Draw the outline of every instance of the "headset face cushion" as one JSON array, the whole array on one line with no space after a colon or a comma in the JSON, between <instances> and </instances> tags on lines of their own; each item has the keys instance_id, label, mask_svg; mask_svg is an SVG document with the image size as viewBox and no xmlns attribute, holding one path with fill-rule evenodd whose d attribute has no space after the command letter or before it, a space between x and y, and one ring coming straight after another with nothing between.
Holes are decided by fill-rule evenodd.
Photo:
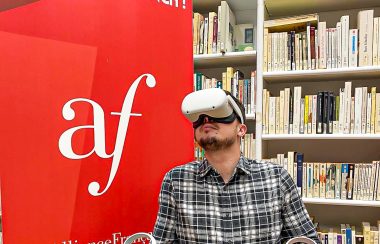
<instances>
[{"instance_id":1,"label":"headset face cushion","mask_svg":"<svg viewBox=\"0 0 380 244\"><path fill-rule=\"evenodd\" d=\"M194 123L193 121L193 128L195 129L202 125L204 122L205 117L207 117L209 122L213 122L220 123L228 124L231 123L237 119L237 117L235 113L232 113L232 114L226 117L222 118L216 118L208 116L209 115L201 114L199 117Z\"/></svg>"}]
</instances>

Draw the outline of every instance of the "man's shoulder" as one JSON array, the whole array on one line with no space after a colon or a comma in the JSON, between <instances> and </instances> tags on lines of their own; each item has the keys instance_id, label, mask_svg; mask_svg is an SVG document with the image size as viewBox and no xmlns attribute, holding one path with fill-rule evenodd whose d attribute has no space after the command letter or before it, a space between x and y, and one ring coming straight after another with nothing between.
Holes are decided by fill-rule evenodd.
<instances>
[{"instance_id":1,"label":"man's shoulder","mask_svg":"<svg viewBox=\"0 0 380 244\"><path fill-rule=\"evenodd\" d=\"M167 174L171 179L176 179L187 178L191 178L199 173L200 165L201 167L201 162L197 161L192 161L178 166L177 166L171 169Z\"/></svg>"}]
</instances>

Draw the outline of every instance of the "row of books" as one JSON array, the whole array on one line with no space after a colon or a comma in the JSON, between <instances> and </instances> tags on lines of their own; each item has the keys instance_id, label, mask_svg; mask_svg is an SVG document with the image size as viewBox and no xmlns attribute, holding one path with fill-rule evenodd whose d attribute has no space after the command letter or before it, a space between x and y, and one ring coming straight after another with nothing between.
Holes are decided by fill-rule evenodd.
<instances>
[{"instance_id":1,"label":"row of books","mask_svg":"<svg viewBox=\"0 0 380 244\"><path fill-rule=\"evenodd\" d=\"M248 158L252 159L256 158L255 149L255 138L254 134L246 134L242 140L241 141L241 151L244 156ZM198 143L194 141L194 149L195 147L194 154L195 160L200 161L202 161L204 158L204 152L203 148L200 147Z\"/></svg>"},{"instance_id":2,"label":"row of books","mask_svg":"<svg viewBox=\"0 0 380 244\"><path fill-rule=\"evenodd\" d=\"M377 226L373 226L368 222L362 222L361 229L362 232L359 232L354 225L346 224L342 224L337 228L331 228L327 230L319 230L318 235L321 243L326 244L380 244L380 221L378 221Z\"/></svg>"},{"instance_id":3,"label":"row of books","mask_svg":"<svg viewBox=\"0 0 380 244\"><path fill-rule=\"evenodd\" d=\"M253 24L236 24L235 16L226 1L221 1L221 5L218 8L218 12L210 12L205 15L195 12L193 15L193 54L208 54L224 52L242 51L249 50L253 50L254 36L254 31Z\"/></svg>"},{"instance_id":4,"label":"row of books","mask_svg":"<svg viewBox=\"0 0 380 244\"><path fill-rule=\"evenodd\" d=\"M276 158L269 159L269 161L279 164L286 169L297 184L297 187L301 195L308 198L318 198L350 200L380 200L380 161L374 161L371 163L343 163L321 162L304 162L303 153L287 152L287 159L284 154L278 154Z\"/></svg>"},{"instance_id":5,"label":"row of books","mask_svg":"<svg viewBox=\"0 0 380 244\"><path fill-rule=\"evenodd\" d=\"M206 76L199 72L194 73L194 91L210 88L220 88L230 92L233 95L241 101L244 106L246 114L250 114L254 116L256 109L256 105L255 101L256 95L256 71L252 71L250 76L247 80L243 73L239 70L235 70L231 67L227 67L227 71L222 73L222 79L221 81L214 78L210 78Z\"/></svg>"},{"instance_id":6,"label":"row of books","mask_svg":"<svg viewBox=\"0 0 380 244\"><path fill-rule=\"evenodd\" d=\"M334 95L333 91L321 91L314 95L306 95L302 98L302 87L298 86L294 87L294 96L290 88L286 88L280 91L280 96L270 96L270 92L266 89L263 89L263 134L380 134L380 93L376 93L376 87L372 87L369 92L367 87L355 87L354 94L352 98L352 82L345 82L345 88L340 88L339 95Z\"/></svg>"},{"instance_id":7,"label":"row of books","mask_svg":"<svg viewBox=\"0 0 380 244\"><path fill-rule=\"evenodd\" d=\"M264 26L264 71L279 71L302 70L339 68L363 66L380 65L380 17L374 17L374 10L364 10L357 13L358 24L356 29L349 29L350 25L350 15L343 15L333 28L327 28L326 22L318 22L319 18L318 14L314 14L303 16L296 16L289 18L265 21Z\"/></svg>"}]
</instances>

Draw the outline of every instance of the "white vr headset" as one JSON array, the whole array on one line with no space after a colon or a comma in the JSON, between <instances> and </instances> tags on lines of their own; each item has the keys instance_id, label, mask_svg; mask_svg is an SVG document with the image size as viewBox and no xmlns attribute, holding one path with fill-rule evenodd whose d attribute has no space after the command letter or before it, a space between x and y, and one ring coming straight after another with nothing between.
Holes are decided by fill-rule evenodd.
<instances>
[{"instance_id":1,"label":"white vr headset","mask_svg":"<svg viewBox=\"0 0 380 244\"><path fill-rule=\"evenodd\" d=\"M184 99L182 103L182 112L193 124L194 129L203 123L203 116L205 115L213 118L215 122L226 123L232 123L235 119L235 113L238 117L238 118L243 125L244 121L243 117L244 118L241 111L239 107L232 97L226 94L225 91L219 88L211 88L193 92L187 95Z\"/></svg>"}]
</instances>

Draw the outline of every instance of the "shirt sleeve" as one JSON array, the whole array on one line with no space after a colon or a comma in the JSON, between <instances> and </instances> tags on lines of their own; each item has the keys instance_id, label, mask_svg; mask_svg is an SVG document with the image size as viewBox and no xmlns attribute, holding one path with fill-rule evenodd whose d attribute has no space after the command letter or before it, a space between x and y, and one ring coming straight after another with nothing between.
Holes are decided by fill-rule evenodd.
<instances>
[{"instance_id":1,"label":"shirt sleeve","mask_svg":"<svg viewBox=\"0 0 380 244\"><path fill-rule=\"evenodd\" d=\"M291 177L286 170L282 168L281 171L281 189L283 194L282 217L283 227L281 233L281 243L291 238L298 236L304 236L308 237L312 239L317 243L321 243L318 237L318 235L303 202L295 184Z\"/></svg>"},{"instance_id":2,"label":"shirt sleeve","mask_svg":"<svg viewBox=\"0 0 380 244\"><path fill-rule=\"evenodd\" d=\"M174 195L173 188L171 180L170 172L165 175L162 183L161 190L159 196L159 208L157 217L153 233L153 237L156 239L157 243L178 243L176 232L176 207Z\"/></svg>"}]
</instances>

